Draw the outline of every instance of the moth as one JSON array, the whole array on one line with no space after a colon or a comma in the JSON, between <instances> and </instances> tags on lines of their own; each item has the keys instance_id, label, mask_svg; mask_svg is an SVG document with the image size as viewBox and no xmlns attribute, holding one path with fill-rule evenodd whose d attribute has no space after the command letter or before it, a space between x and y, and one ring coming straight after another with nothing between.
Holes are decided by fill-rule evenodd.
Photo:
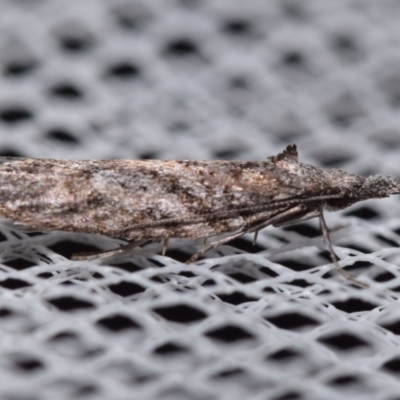
<instances>
[{"instance_id":1,"label":"moth","mask_svg":"<svg viewBox=\"0 0 400 400\"><path fill-rule=\"evenodd\" d=\"M329 238L329 233L322 210L334 211L343 209L359 201L374 198L381 198L400 193L400 180L393 177L377 175L367 178L338 169L324 170L317 167L299 162L296 145L289 145L282 152L263 161L252 162L240 161L112 160L86 160L82 161L0 157L0 218L10 219L17 225L32 231L51 231L55 230L101 234L126 240L127 244L119 248L95 254L77 254L73 259L104 258L128 251L147 242L165 240L164 253L169 238L205 238L225 233L230 233L227 237L208 243L204 242L203 247L189 259L190 263L195 261L207 251L248 233L254 233L256 238L258 231L270 225L277 227L303 222L315 217L319 218L323 235L330 252L332 260L342 275L356 283L361 283L340 268Z\"/></svg>"}]
</instances>

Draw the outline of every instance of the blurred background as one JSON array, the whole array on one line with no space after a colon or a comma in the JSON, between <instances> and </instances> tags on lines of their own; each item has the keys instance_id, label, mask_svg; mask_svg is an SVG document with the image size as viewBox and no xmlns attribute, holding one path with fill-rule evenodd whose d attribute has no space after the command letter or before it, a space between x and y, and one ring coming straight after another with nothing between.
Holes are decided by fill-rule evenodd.
<instances>
[{"instance_id":1,"label":"blurred background","mask_svg":"<svg viewBox=\"0 0 400 400\"><path fill-rule=\"evenodd\" d=\"M1 0L0 21L0 63L0 154L37 157L100 158L118 158L263 159L278 152L289 143L297 143L301 158L325 166L343 166L357 172L397 172L397 150L400 140L399 125L400 86L398 36L399 2L395 0L375 1L299 1L291 0L267 1L136 0L114 1Z\"/></svg>"},{"instance_id":2,"label":"blurred background","mask_svg":"<svg viewBox=\"0 0 400 400\"><path fill-rule=\"evenodd\" d=\"M400 280L400 201L394 198L355 205L342 213L327 215L329 226L342 228L331 233L342 263L354 274L370 284L370 289L357 289L334 274L315 220L296 227L262 231L254 248L244 239L213 253L213 257L191 267L180 262L199 247L173 243L166 257L156 256L159 245L113 264L69 262L72 252L119 246L119 240L94 236L54 233L34 237L18 231L5 222L0 225L0 397L5 400L80 399L230 399L318 400L325 399L400 399L400 312L398 308ZM325 168L341 168L364 175L379 173L400 175L400 0L213 0L0 0L0 156L88 159L223 159L262 160L281 151L288 144L297 143L300 160Z\"/></svg>"}]
</instances>

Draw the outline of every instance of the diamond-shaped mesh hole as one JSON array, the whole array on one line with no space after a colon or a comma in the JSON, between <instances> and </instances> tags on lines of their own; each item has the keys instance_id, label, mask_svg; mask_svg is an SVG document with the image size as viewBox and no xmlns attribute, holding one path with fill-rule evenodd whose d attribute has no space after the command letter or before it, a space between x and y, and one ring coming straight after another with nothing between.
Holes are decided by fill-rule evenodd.
<instances>
[{"instance_id":1,"label":"diamond-shaped mesh hole","mask_svg":"<svg viewBox=\"0 0 400 400\"><path fill-rule=\"evenodd\" d=\"M130 329L139 329L142 327L131 318L123 315L114 315L98 320L98 324L106 328L111 331L120 331Z\"/></svg>"},{"instance_id":2,"label":"diamond-shaped mesh hole","mask_svg":"<svg viewBox=\"0 0 400 400\"><path fill-rule=\"evenodd\" d=\"M73 311L75 310L92 308L95 306L93 304L87 301L75 298L76 297L67 296L64 296L60 297L51 299L47 299L48 302L58 308L59 310L64 311Z\"/></svg>"},{"instance_id":3,"label":"diamond-shaped mesh hole","mask_svg":"<svg viewBox=\"0 0 400 400\"><path fill-rule=\"evenodd\" d=\"M131 296L142 292L146 289L140 285L133 282L126 282L124 281L117 284L110 285L109 288L111 291L123 297Z\"/></svg>"},{"instance_id":4,"label":"diamond-shaped mesh hole","mask_svg":"<svg viewBox=\"0 0 400 400\"><path fill-rule=\"evenodd\" d=\"M332 305L339 309L348 313L356 312L369 311L377 307L377 304L374 304L364 300L353 298L351 298L344 301L336 302L332 302Z\"/></svg>"},{"instance_id":5,"label":"diamond-shaped mesh hole","mask_svg":"<svg viewBox=\"0 0 400 400\"><path fill-rule=\"evenodd\" d=\"M254 336L244 329L238 326L232 325L226 325L226 326L219 328L207 331L205 335L213 339L224 342L229 343L250 339L254 339Z\"/></svg>"},{"instance_id":6,"label":"diamond-shaped mesh hole","mask_svg":"<svg viewBox=\"0 0 400 400\"><path fill-rule=\"evenodd\" d=\"M388 361L382 365L382 369L386 370L393 373L400 374L400 360L399 356Z\"/></svg>"},{"instance_id":7,"label":"diamond-shaped mesh hole","mask_svg":"<svg viewBox=\"0 0 400 400\"><path fill-rule=\"evenodd\" d=\"M58 98L65 100L72 101L81 99L83 97L83 93L81 89L75 85L71 83L59 83L51 88L50 93L52 95Z\"/></svg>"},{"instance_id":8,"label":"diamond-shaped mesh hole","mask_svg":"<svg viewBox=\"0 0 400 400\"><path fill-rule=\"evenodd\" d=\"M307 327L311 327L315 326L319 324L316 320L305 315L298 313L283 313L275 317L267 317L266 319L278 327L282 329L295 329Z\"/></svg>"},{"instance_id":9,"label":"diamond-shaped mesh hole","mask_svg":"<svg viewBox=\"0 0 400 400\"><path fill-rule=\"evenodd\" d=\"M379 213L377 211L365 206L360 206L355 209L350 211L346 211L344 214L347 216L352 216L360 218L367 220L371 220L379 217Z\"/></svg>"},{"instance_id":10,"label":"diamond-shaped mesh hole","mask_svg":"<svg viewBox=\"0 0 400 400\"><path fill-rule=\"evenodd\" d=\"M258 298L252 297L240 292L233 292L235 293L227 294L218 294L217 292L218 297L223 301L231 304L236 305L249 302L253 302L258 300Z\"/></svg>"},{"instance_id":11,"label":"diamond-shaped mesh hole","mask_svg":"<svg viewBox=\"0 0 400 400\"><path fill-rule=\"evenodd\" d=\"M368 343L352 334L346 333L331 335L325 335L319 338L318 341L333 348L344 351L351 350L362 347L365 347L369 345Z\"/></svg>"},{"instance_id":12,"label":"diamond-shaped mesh hole","mask_svg":"<svg viewBox=\"0 0 400 400\"><path fill-rule=\"evenodd\" d=\"M32 112L27 108L25 108L21 106L12 106L14 107L9 107L0 109L0 120L5 123L10 124L14 124L27 121L27 120L31 120L34 116Z\"/></svg>"},{"instance_id":13,"label":"diamond-shaped mesh hole","mask_svg":"<svg viewBox=\"0 0 400 400\"><path fill-rule=\"evenodd\" d=\"M0 286L5 288L8 289L14 290L26 287L31 286L31 284L26 282L26 281L18 279L8 278L8 279L1 281L0 282Z\"/></svg>"},{"instance_id":14,"label":"diamond-shaped mesh hole","mask_svg":"<svg viewBox=\"0 0 400 400\"><path fill-rule=\"evenodd\" d=\"M159 355L166 356L175 355L185 353L189 350L188 349L182 346L176 344L172 342L169 342L157 347L154 351L154 353Z\"/></svg>"},{"instance_id":15,"label":"diamond-shaped mesh hole","mask_svg":"<svg viewBox=\"0 0 400 400\"><path fill-rule=\"evenodd\" d=\"M152 310L161 316L166 319L173 322L186 323L196 322L201 320L207 317L205 313L193 307L186 305L175 305L177 306L165 307L161 307L155 308Z\"/></svg>"},{"instance_id":16,"label":"diamond-shaped mesh hole","mask_svg":"<svg viewBox=\"0 0 400 400\"><path fill-rule=\"evenodd\" d=\"M12 260L3 262L3 264L13 268L17 270L24 270L31 267L37 265L31 261L20 258L17 258Z\"/></svg>"},{"instance_id":17,"label":"diamond-shaped mesh hole","mask_svg":"<svg viewBox=\"0 0 400 400\"><path fill-rule=\"evenodd\" d=\"M350 386L359 384L361 380L360 377L352 375L344 375L334 379L329 382L330 385L335 386L350 387Z\"/></svg>"}]
</instances>

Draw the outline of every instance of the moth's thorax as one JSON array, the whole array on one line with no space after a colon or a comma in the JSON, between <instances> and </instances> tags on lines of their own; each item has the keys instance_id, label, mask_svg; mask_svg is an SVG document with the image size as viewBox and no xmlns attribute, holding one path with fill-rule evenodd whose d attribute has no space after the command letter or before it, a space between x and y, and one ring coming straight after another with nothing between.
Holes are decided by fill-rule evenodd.
<instances>
[{"instance_id":1,"label":"moth's thorax","mask_svg":"<svg viewBox=\"0 0 400 400\"><path fill-rule=\"evenodd\" d=\"M335 193L340 196L340 198L328 200L324 205L328 211L335 211L347 208L351 205L360 200L361 190L367 179L362 176L346 172L346 171L338 169L332 169L334 170L327 171L328 181L331 188L331 193Z\"/></svg>"}]
</instances>

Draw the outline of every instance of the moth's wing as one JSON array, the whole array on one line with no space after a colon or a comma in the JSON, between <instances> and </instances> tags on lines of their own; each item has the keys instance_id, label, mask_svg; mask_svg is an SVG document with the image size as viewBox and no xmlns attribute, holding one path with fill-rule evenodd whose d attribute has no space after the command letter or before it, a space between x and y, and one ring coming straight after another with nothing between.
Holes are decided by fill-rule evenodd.
<instances>
[{"instance_id":1,"label":"moth's wing","mask_svg":"<svg viewBox=\"0 0 400 400\"><path fill-rule=\"evenodd\" d=\"M279 211L280 205L275 202L285 199L306 197L315 189L312 182L300 182L297 168L302 166L281 156L276 159L260 162L207 161L109 160L99 161L93 160L83 161L25 159L0 160L0 217L7 218L32 230L59 230L96 233L136 240L141 231L141 238L173 236L200 237L234 229L243 225L256 211L251 211L267 203L274 213ZM224 213L228 210L233 213L228 219ZM154 226L154 222L161 224L160 230ZM186 221L196 221L191 224ZM239 212L245 208L246 212ZM185 224L185 228L178 227Z\"/></svg>"}]
</instances>

